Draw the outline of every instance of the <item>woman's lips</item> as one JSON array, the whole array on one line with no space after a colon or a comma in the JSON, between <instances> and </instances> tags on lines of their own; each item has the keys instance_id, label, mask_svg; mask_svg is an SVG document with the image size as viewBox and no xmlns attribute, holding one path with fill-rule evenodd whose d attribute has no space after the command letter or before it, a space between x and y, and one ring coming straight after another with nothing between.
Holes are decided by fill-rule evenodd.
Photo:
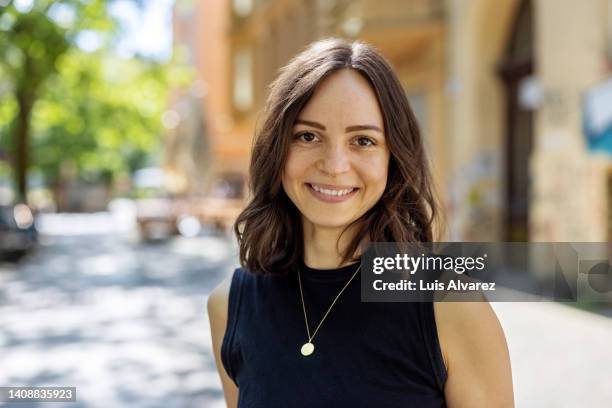
<instances>
[{"instance_id":1,"label":"woman's lips","mask_svg":"<svg viewBox=\"0 0 612 408\"><path fill-rule=\"evenodd\" d=\"M310 183L306 183L306 185L311 194L315 196L319 200L330 203L334 203L343 202L353 197L359 189L355 187L344 187L326 188L319 185L314 186ZM339 195L333 195L328 193L332 191L344 192L351 189L353 190L345 194Z\"/></svg>"}]
</instances>

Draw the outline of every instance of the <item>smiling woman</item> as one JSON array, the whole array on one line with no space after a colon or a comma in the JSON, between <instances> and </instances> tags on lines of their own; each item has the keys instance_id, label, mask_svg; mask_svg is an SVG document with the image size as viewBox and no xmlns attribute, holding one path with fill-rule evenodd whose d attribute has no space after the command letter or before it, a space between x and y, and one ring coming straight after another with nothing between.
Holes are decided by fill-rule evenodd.
<instances>
[{"instance_id":1,"label":"smiling woman","mask_svg":"<svg viewBox=\"0 0 612 408\"><path fill-rule=\"evenodd\" d=\"M363 43L333 39L316 42L285 66L272 88L253 149L250 170L252 199L235 224L242 266L211 293L208 304L214 351L228 407L508 407L513 405L511 372L505 339L497 318L486 301L475 303L426 302L418 303L361 303L359 258L369 242L398 242L433 241L433 227L438 211L419 129L403 89L388 63L375 49Z\"/></svg>"}]
</instances>

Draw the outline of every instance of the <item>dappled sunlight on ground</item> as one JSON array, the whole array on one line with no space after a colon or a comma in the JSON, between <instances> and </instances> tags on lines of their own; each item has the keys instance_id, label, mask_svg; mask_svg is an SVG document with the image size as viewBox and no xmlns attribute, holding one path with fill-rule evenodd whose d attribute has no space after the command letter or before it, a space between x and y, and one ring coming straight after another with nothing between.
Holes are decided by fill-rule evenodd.
<instances>
[{"instance_id":1,"label":"dappled sunlight on ground","mask_svg":"<svg viewBox=\"0 0 612 408\"><path fill-rule=\"evenodd\" d=\"M211 352L209 329L205 305L207 293L234 267L235 259L232 247L224 237L178 238L167 242L150 245L140 244L123 234L80 235L73 233L46 237L45 245L18 265L0 264L0 385L77 386L77 402L64 404L71 407L223 407L220 385ZM98 215L92 218L98 228L102 225Z\"/></svg>"}]
</instances>

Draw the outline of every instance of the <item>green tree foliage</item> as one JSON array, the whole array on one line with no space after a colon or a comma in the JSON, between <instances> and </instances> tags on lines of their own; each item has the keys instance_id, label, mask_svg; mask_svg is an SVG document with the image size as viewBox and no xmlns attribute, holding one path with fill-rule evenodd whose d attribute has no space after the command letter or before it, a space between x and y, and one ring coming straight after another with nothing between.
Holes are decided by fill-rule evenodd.
<instances>
[{"instance_id":1,"label":"green tree foliage","mask_svg":"<svg viewBox=\"0 0 612 408\"><path fill-rule=\"evenodd\" d=\"M162 132L160 116L168 102L170 88L189 81L190 73L171 62L163 63L141 59L122 59L113 55L111 48L119 28L108 12L108 0L69 0L57 1L35 0L30 10L18 10L13 4L0 8L0 145L10 154L19 199L26 198L26 172L31 168L40 170L49 184L56 184L60 179L62 163L69 162L82 174L97 174L109 179L119 172L130 170L140 165L147 154L158 147ZM100 40L100 47L95 51L87 52L76 46L77 40L84 32L93 35Z\"/></svg>"},{"instance_id":2,"label":"green tree foliage","mask_svg":"<svg viewBox=\"0 0 612 408\"><path fill-rule=\"evenodd\" d=\"M120 172L131 171L143 165L142 161L147 154L158 149L163 130L159 119L168 102L168 77L175 71L174 79L181 78L181 72L168 66L138 59L122 60L104 52L86 53L77 49L73 49L63 56L58 66L60 81L49 81L33 115L33 149L36 166L50 179L58 180L61 164L67 157L75 165L80 174L100 174L109 177Z\"/></svg>"}]
</instances>

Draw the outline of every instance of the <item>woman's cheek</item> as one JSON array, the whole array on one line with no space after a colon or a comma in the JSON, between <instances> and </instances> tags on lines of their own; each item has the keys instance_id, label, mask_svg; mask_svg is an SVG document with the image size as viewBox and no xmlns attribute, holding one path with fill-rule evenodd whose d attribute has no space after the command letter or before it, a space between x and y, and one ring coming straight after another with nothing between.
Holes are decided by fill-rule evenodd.
<instances>
[{"instance_id":1,"label":"woman's cheek","mask_svg":"<svg viewBox=\"0 0 612 408\"><path fill-rule=\"evenodd\" d=\"M314 152L310 152L306 150L299 150L301 151L294 152L293 156L289 158L291 159L290 163L292 174L294 178L298 178L305 177L310 168L313 167L316 160L316 156Z\"/></svg>"},{"instance_id":2,"label":"woman's cheek","mask_svg":"<svg viewBox=\"0 0 612 408\"><path fill-rule=\"evenodd\" d=\"M283 172L283 177L285 181L289 181L295 177L297 160L296 155L293 148L288 151L288 153Z\"/></svg>"},{"instance_id":3,"label":"woman's cheek","mask_svg":"<svg viewBox=\"0 0 612 408\"><path fill-rule=\"evenodd\" d=\"M386 180L388 172L388 163L389 159L388 156L382 155L377 155L366 158L359 161L359 165L361 169L361 172L367 180L374 182L382 182L386 183Z\"/></svg>"},{"instance_id":4,"label":"woman's cheek","mask_svg":"<svg viewBox=\"0 0 612 408\"><path fill-rule=\"evenodd\" d=\"M283 172L282 182L286 192L289 192L286 190L294 190L305 181L305 179L308 167L305 155L295 152L289 152Z\"/></svg>"}]
</instances>

